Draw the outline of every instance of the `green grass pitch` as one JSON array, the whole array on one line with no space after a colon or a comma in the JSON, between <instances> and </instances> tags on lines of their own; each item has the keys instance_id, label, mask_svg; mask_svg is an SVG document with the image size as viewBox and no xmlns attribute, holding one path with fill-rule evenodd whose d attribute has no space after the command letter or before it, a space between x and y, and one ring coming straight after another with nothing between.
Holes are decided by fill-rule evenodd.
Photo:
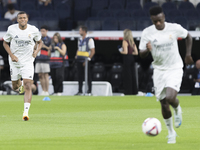
<instances>
[{"instance_id":1,"label":"green grass pitch","mask_svg":"<svg viewBox=\"0 0 200 150\"><path fill-rule=\"evenodd\" d=\"M22 121L23 105L23 96L0 96L0 150L61 150L144 150L200 150L200 97L184 96L179 96L183 112L183 123L180 128L175 129L178 135L176 144L168 145L166 137L168 133L161 116L160 103L156 101L155 97L137 97L133 96L117 97L80 97L64 96L58 97L52 96L50 97L51 101L42 101L43 97L34 95L29 113L30 120L26 122ZM155 137L149 137L143 134L141 127L144 120L149 117L156 117L161 121L162 127L161 133Z\"/></svg>"}]
</instances>

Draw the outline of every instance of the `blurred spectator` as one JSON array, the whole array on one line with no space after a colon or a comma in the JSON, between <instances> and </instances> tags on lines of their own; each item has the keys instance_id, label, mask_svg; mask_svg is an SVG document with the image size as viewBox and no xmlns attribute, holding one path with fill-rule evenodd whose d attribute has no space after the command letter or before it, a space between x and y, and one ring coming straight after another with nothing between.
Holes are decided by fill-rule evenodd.
<instances>
[{"instance_id":1,"label":"blurred spectator","mask_svg":"<svg viewBox=\"0 0 200 150\"><path fill-rule=\"evenodd\" d=\"M4 61L2 56L0 54L0 80L1 78L1 70L5 69L4 68Z\"/></svg>"},{"instance_id":2,"label":"blurred spectator","mask_svg":"<svg viewBox=\"0 0 200 150\"><path fill-rule=\"evenodd\" d=\"M40 29L40 31L42 35L43 46L40 52L39 52L37 57L36 58L35 73L38 73L39 78L42 88L43 91L42 91L41 95L48 96L49 94L48 90L49 88L49 78L50 68L49 61L46 61L49 59L48 52L48 51L52 50L50 48L51 43L51 39L48 35L47 37L48 27L46 26L42 26Z\"/></svg>"},{"instance_id":3,"label":"blurred spectator","mask_svg":"<svg viewBox=\"0 0 200 150\"><path fill-rule=\"evenodd\" d=\"M4 69L4 61L2 56L0 54L0 70Z\"/></svg>"},{"instance_id":4,"label":"blurred spectator","mask_svg":"<svg viewBox=\"0 0 200 150\"><path fill-rule=\"evenodd\" d=\"M51 45L52 49L53 50L49 51L49 56L51 56L50 66L51 70L51 73L52 83L54 87L54 95L56 95L61 96L63 91L63 87L64 73L64 67L68 67L69 65L68 61L67 48L62 39L59 33L55 33L53 37L52 43Z\"/></svg>"},{"instance_id":5,"label":"blurred spectator","mask_svg":"<svg viewBox=\"0 0 200 150\"><path fill-rule=\"evenodd\" d=\"M51 0L38 0L38 4L41 5L47 6L47 5L51 4Z\"/></svg>"},{"instance_id":6,"label":"blurred spectator","mask_svg":"<svg viewBox=\"0 0 200 150\"><path fill-rule=\"evenodd\" d=\"M19 12L17 9L16 11L13 4L8 4L7 6L8 10L5 14L4 17L5 19L9 19L10 20L14 23L15 23L17 19L17 15Z\"/></svg>"},{"instance_id":7,"label":"blurred spectator","mask_svg":"<svg viewBox=\"0 0 200 150\"><path fill-rule=\"evenodd\" d=\"M3 6L5 7L9 4L17 4L17 0L2 0Z\"/></svg>"},{"instance_id":8,"label":"blurred spectator","mask_svg":"<svg viewBox=\"0 0 200 150\"><path fill-rule=\"evenodd\" d=\"M194 88L192 92L192 95L200 95L200 60L197 60L196 63L196 67L194 71L194 76L193 74L195 84Z\"/></svg>"},{"instance_id":9,"label":"blurred spectator","mask_svg":"<svg viewBox=\"0 0 200 150\"><path fill-rule=\"evenodd\" d=\"M79 86L78 93L75 95L83 95L82 91L82 87L84 79L85 69L84 71L85 65L85 58L88 58L89 62L88 60L88 90L86 91L88 96L90 96L92 91L92 80L90 68L90 61L94 55L95 53L95 49L94 40L91 38L87 36L87 27L83 26L82 25L79 29L79 33L81 36L78 41L78 48L76 58L77 64L78 78Z\"/></svg>"},{"instance_id":10,"label":"blurred spectator","mask_svg":"<svg viewBox=\"0 0 200 150\"><path fill-rule=\"evenodd\" d=\"M124 77L123 75L124 81L124 94L127 95L134 95L138 94L138 91L136 78L136 74L135 69L136 71L135 64L135 60L133 55L138 55L138 50L135 43L134 42L132 34L132 31L128 29L125 29L124 31L124 35L123 39L122 48L120 51L121 54L123 54L123 65L124 63L123 69Z\"/></svg>"}]
</instances>

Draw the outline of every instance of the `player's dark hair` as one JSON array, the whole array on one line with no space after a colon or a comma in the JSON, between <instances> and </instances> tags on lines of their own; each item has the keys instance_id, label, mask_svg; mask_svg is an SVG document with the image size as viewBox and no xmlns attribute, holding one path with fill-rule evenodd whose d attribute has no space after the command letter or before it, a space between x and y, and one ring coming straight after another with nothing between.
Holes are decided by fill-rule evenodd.
<instances>
[{"instance_id":1,"label":"player's dark hair","mask_svg":"<svg viewBox=\"0 0 200 150\"><path fill-rule=\"evenodd\" d=\"M81 29L87 33L88 30L87 27L82 25L83 26L80 26Z\"/></svg>"},{"instance_id":2,"label":"player's dark hair","mask_svg":"<svg viewBox=\"0 0 200 150\"><path fill-rule=\"evenodd\" d=\"M15 9L13 4L8 4L7 7L8 10L14 10Z\"/></svg>"},{"instance_id":3,"label":"player's dark hair","mask_svg":"<svg viewBox=\"0 0 200 150\"><path fill-rule=\"evenodd\" d=\"M26 14L28 18L28 14L24 11L20 11L17 15L18 18L18 15L25 14Z\"/></svg>"},{"instance_id":4,"label":"player's dark hair","mask_svg":"<svg viewBox=\"0 0 200 150\"><path fill-rule=\"evenodd\" d=\"M44 25L39 28L42 29L49 30L48 26Z\"/></svg>"},{"instance_id":5,"label":"player's dark hair","mask_svg":"<svg viewBox=\"0 0 200 150\"><path fill-rule=\"evenodd\" d=\"M159 6L154 6L150 8L149 12L151 16L155 16L161 13L163 13L163 11L161 7Z\"/></svg>"}]
</instances>

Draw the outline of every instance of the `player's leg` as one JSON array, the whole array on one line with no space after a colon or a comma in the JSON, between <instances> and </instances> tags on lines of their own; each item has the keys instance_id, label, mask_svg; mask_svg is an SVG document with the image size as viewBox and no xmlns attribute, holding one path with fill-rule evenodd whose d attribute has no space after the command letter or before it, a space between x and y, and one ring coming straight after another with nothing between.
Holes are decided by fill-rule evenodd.
<instances>
[{"instance_id":1,"label":"player's leg","mask_svg":"<svg viewBox=\"0 0 200 150\"><path fill-rule=\"evenodd\" d=\"M45 88L45 84L44 75L43 73L38 73L39 80L41 84L42 90L41 96L42 95L44 95Z\"/></svg>"},{"instance_id":2,"label":"player's leg","mask_svg":"<svg viewBox=\"0 0 200 150\"><path fill-rule=\"evenodd\" d=\"M23 120L25 121L29 120L28 113L30 106L32 98L32 86L31 88L33 81L30 79L23 79L25 92L24 97L24 109Z\"/></svg>"},{"instance_id":3,"label":"player's leg","mask_svg":"<svg viewBox=\"0 0 200 150\"><path fill-rule=\"evenodd\" d=\"M12 81L12 86L13 90L18 92L19 90L19 88L22 84L21 79L19 79L15 81Z\"/></svg>"},{"instance_id":4,"label":"player's leg","mask_svg":"<svg viewBox=\"0 0 200 150\"><path fill-rule=\"evenodd\" d=\"M57 95L60 96L62 95L63 89L64 74L64 68L63 67L61 68L57 68L56 72L56 76L57 80L56 85Z\"/></svg>"},{"instance_id":5,"label":"player's leg","mask_svg":"<svg viewBox=\"0 0 200 150\"><path fill-rule=\"evenodd\" d=\"M175 89L168 87L166 89L166 98L165 98L172 107L173 107L174 111L174 115L175 127L178 127L176 128L180 127L180 126L182 122L182 111L180 106L179 101L177 98L177 91Z\"/></svg>"},{"instance_id":6,"label":"player's leg","mask_svg":"<svg viewBox=\"0 0 200 150\"><path fill-rule=\"evenodd\" d=\"M49 92L49 74L48 73L44 73L44 78L45 82L44 86L45 84L45 90L47 95L49 95L48 90Z\"/></svg>"}]
</instances>

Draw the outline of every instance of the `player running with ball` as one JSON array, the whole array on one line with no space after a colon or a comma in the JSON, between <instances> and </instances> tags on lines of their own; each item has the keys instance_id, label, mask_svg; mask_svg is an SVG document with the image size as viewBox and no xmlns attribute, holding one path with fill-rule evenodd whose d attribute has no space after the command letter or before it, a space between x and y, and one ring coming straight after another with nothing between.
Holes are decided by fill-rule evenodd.
<instances>
[{"instance_id":1,"label":"player running with ball","mask_svg":"<svg viewBox=\"0 0 200 150\"><path fill-rule=\"evenodd\" d=\"M182 111L179 102L177 98L177 92L179 92L182 80L183 72L182 67L183 69L183 63L178 50L177 38L184 38L186 41L186 50L185 63L190 64L194 62L191 56L192 41L192 37L190 35L187 30L186 30L178 24L165 22L165 16L163 12L161 7L155 6L150 9L150 17L153 23L154 24L143 30L141 39L139 47L140 51L140 55L142 58L146 57L151 52L153 59L153 64L154 71L153 78L155 90L155 94L158 100L160 101L161 105L163 118L168 130L168 143L176 143L176 137L177 135L173 127L172 112L171 114L170 105L174 108L174 121L176 129L181 126L182 120Z\"/></svg>"},{"instance_id":2,"label":"player running with ball","mask_svg":"<svg viewBox=\"0 0 200 150\"><path fill-rule=\"evenodd\" d=\"M29 120L28 112L29 110L32 97L32 92L31 88L34 72L34 68L33 63L35 58L42 47L41 35L40 34L39 30L34 26L27 24L28 20L27 14L26 13L22 11L23 12L19 12L17 16L17 20L18 24L16 24L9 26L7 32L4 36L3 38L4 40L3 45L9 56L10 73L11 75L12 85L13 89L17 91L21 94L25 91L24 98L24 107L23 120L25 121ZM37 44L38 45L36 50L34 50L35 40ZM21 77L23 78L23 82L21 82ZM9 45L10 42L10 47Z\"/></svg>"}]
</instances>

